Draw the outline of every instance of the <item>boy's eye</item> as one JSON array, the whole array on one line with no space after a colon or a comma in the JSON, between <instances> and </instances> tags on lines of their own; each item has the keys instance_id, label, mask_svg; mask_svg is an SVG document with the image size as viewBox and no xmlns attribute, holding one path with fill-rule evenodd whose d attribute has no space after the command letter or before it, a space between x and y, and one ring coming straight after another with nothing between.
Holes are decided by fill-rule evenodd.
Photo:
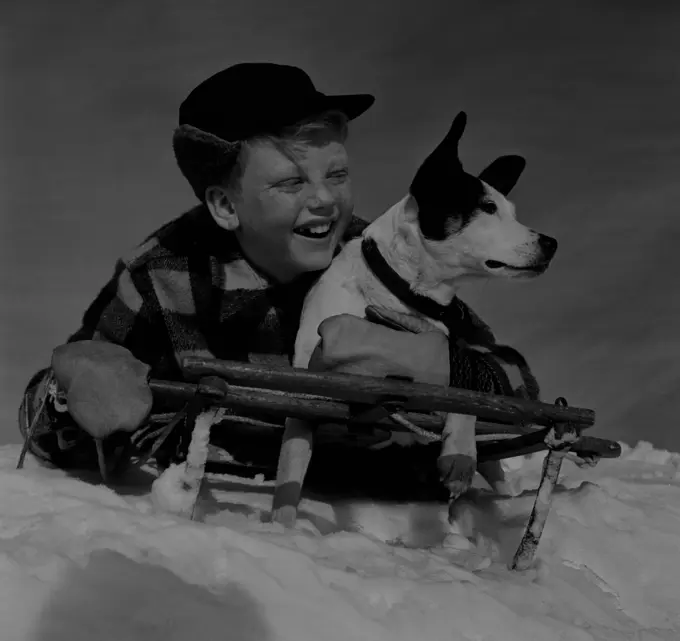
<instances>
[{"instance_id":1,"label":"boy's eye","mask_svg":"<svg viewBox=\"0 0 680 641\"><path fill-rule=\"evenodd\" d=\"M497 208L496 204L492 201L484 201L480 203L479 208L482 212L489 214L494 214L497 212Z\"/></svg>"},{"instance_id":2,"label":"boy's eye","mask_svg":"<svg viewBox=\"0 0 680 641\"><path fill-rule=\"evenodd\" d=\"M303 180L299 177L295 177L281 181L277 185L278 187L285 188L295 188L300 186L303 184Z\"/></svg>"},{"instance_id":3,"label":"boy's eye","mask_svg":"<svg viewBox=\"0 0 680 641\"><path fill-rule=\"evenodd\" d=\"M349 173L348 169L344 168L346 169L342 169L336 170L330 173L329 176L334 179L342 179L347 178Z\"/></svg>"}]
</instances>

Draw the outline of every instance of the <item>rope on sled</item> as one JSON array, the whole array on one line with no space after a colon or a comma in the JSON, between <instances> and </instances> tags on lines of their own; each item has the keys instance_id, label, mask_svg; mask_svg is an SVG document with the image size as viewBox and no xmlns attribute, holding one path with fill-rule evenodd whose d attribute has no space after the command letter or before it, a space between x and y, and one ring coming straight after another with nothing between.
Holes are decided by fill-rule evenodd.
<instances>
[{"instance_id":1,"label":"rope on sled","mask_svg":"<svg viewBox=\"0 0 680 641\"><path fill-rule=\"evenodd\" d=\"M510 346L498 344L490 327L467 305L461 299L455 298L445 321L449 331L450 367L450 382L452 386L488 394L520 397L532 400L539 400L540 387L526 360L519 351ZM514 390L503 365L514 366L518 370L523 383Z\"/></svg>"},{"instance_id":2,"label":"rope on sled","mask_svg":"<svg viewBox=\"0 0 680 641\"><path fill-rule=\"evenodd\" d=\"M540 387L527 362L518 350L506 345L499 345L489 326L462 301L455 297L445 320L449 333L450 375L450 386L488 394L518 397L534 400L539 400ZM411 422L402 413L392 413L389 418L430 443L441 439L441 435L419 427ZM518 368L522 383L518 388L513 389L510 379L502 365L514 366Z\"/></svg>"}]
</instances>

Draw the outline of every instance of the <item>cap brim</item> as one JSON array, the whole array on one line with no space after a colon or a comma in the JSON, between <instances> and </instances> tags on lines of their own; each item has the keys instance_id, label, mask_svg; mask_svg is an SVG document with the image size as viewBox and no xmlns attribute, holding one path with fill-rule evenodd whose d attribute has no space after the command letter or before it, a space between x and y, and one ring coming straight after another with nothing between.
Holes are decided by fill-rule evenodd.
<instances>
[{"instance_id":1,"label":"cap brim","mask_svg":"<svg viewBox=\"0 0 680 641\"><path fill-rule=\"evenodd\" d=\"M324 110L336 110L345 114L349 120L353 120L363 114L372 106L375 101L375 96L368 94L348 94L344 95L328 95L324 97L323 102Z\"/></svg>"}]
</instances>

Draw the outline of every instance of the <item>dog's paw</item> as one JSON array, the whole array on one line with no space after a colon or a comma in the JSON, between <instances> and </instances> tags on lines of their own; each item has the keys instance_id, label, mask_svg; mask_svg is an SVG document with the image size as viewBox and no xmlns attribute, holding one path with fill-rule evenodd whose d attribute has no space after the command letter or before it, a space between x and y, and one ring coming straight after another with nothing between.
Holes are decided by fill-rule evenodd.
<instances>
[{"instance_id":1,"label":"dog's paw","mask_svg":"<svg viewBox=\"0 0 680 641\"><path fill-rule=\"evenodd\" d=\"M475 458L464 454L449 454L438 457L437 464L441 481L449 491L452 497L457 497L464 493L471 487L474 476L476 472L477 462Z\"/></svg>"},{"instance_id":2,"label":"dog's paw","mask_svg":"<svg viewBox=\"0 0 680 641\"><path fill-rule=\"evenodd\" d=\"M465 552L480 556L487 557L493 561L500 559L500 547L497 541L478 532L473 533L470 537L466 537L456 532L448 532L445 537L442 544L443 548L453 553L456 551Z\"/></svg>"},{"instance_id":3,"label":"dog's paw","mask_svg":"<svg viewBox=\"0 0 680 641\"><path fill-rule=\"evenodd\" d=\"M297 507L290 505L285 505L271 511L271 521L281 525L285 528L292 529L295 527L297 519Z\"/></svg>"},{"instance_id":4,"label":"dog's paw","mask_svg":"<svg viewBox=\"0 0 680 641\"><path fill-rule=\"evenodd\" d=\"M452 534L448 534L441 546L431 549L432 553L445 560L449 563L472 572L478 571L486 569L491 565L493 561L491 557L485 554L472 543L463 537L458 537Z\"/></svg>"},{"instance_id":5,"label":"dog's paw","mask_svg":"<svg viewBox=\"0 0 680 641\"><path fill-rule=\"evenodd\" d=\"M482 556L488 558L492 561L499 561L501 557L501 549L500 545L497 541L490 537L477 533L475 537L474 549Z\"/></svg>"},{"instance_id":6,"label":"dog's paw","mask_svg":"<svg viewBox=\"0 0 680 641\"><path fill-rule=\"evenodd\" d=\"M476 531L471 513L463 507L455 510L456 521L450 522L450 528L445 536L440 548L440 554L444 555L457 565L461 566L473 571L487 568L494 562L500 559L500 547L496 541Z\"/></svg>"},{"instance_id":7,"label":"dog's paw","mask_svg":"<svg viewBox=\"0 0 680 641\"><path fill-rule=\"evenodd\" d=\"M457 532L448 532L445 537L442 543L442 548L451 553L469 551L474 548L474 542Z\"/></svg>"}]
</instances>

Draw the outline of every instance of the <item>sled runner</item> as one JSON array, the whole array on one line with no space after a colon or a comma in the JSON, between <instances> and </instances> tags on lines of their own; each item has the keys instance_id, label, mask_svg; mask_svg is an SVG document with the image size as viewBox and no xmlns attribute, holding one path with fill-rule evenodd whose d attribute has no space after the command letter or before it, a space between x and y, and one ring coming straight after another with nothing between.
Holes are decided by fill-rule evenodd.
<instances>
[{"instance_id":1,"label":"sled runner","mask_svg":"<svg viewBox=\"0 0 680 641\"><path fill-rule=\"evenodd\" d=\"M275 470L285 418L292 417L345 427L335 439L339 442L374 429L390 432L414 432L421 441L439 441L443 426L443 412L477 415L477 446L479 462L498 460L547 450L540 484L524 535L511 565L512 569L523 570L531 565L550 507L551 495L556 484L564 456L572 456L586 462L618 457L621 452L618 443L585 435L584 431L594 425L595 415L593 410L571 407L560 397L554 405L512 397L499 396L408 381L338 373L318 373L286 367L187 357L182 364L186 382L154 380L144 381L153 396L153 405L170 411L149 414L116 460L104 460L102 442L97 440L100 470L105 479L160 452L164 444L174 442L173 448L184 451L182 488L190 498L185 515L191 518L208 462L208 443L219 435L211 427L219 424L220 432L237 423L262 435L269 435L270 453L261 466ZM230 461L227 465L248 471L248 465ZM29 428L20 464L31 436Z\"/></svg>"}]
</instances>

